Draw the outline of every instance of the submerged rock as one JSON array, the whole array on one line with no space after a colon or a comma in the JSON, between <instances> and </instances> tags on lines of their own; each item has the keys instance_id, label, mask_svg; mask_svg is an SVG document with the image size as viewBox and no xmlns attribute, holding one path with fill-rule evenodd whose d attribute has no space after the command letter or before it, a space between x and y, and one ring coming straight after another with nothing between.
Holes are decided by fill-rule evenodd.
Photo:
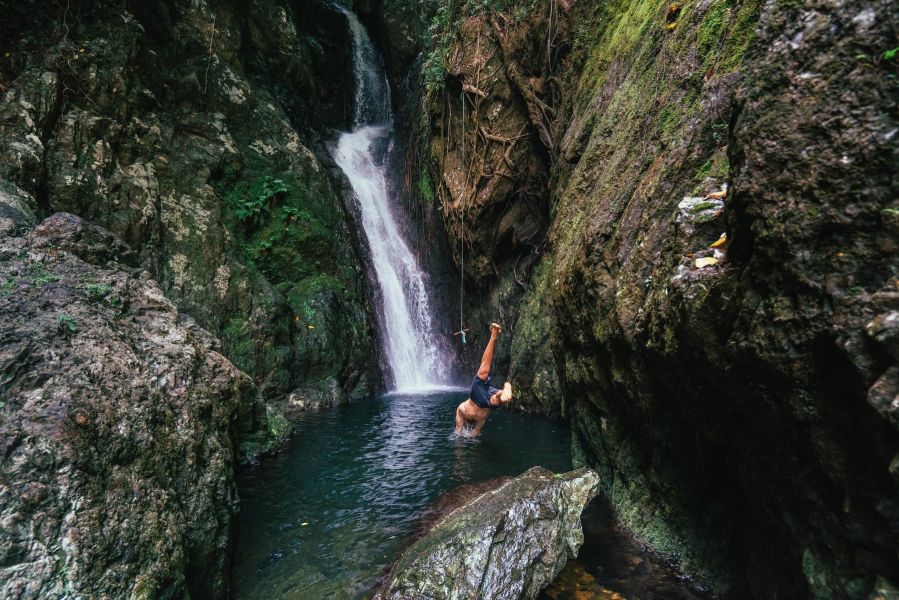
<instances>
[{"instance_id":1,"label":"submerged rock","mask_svg":"<svg viewBox=\"0 0 899 600\"><path fill-rule=\"evenodd\" d=\"M541 467L536 467L494 489L477 497L447 515L402 555L377 598L384 600L431 598L482 598L501 599L534 598L560 571L570 556L576 556L583 539L580 515L585 505L596 495L600 477L587 468L557 475Z\"/></svg>"}]
</instances>

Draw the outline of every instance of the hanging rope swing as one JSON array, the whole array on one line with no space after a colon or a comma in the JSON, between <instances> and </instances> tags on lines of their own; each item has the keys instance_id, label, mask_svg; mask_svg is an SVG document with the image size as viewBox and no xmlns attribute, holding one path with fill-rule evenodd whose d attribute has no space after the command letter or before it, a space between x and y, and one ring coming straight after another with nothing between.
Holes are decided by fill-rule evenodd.
<instances>
[{"instance_id":1,"label":"hanging rope swing","mask_svg":"<svg viewBox=\"0 0 899 600\"><path fill-rule=\"evenodd\" d=\"M465 175L462 188L460 227L461 231L460 242L460 290L459 313L459 320L460 330L452 334L455 336L461 336L461 342L464 346L467 343L466 336L468 329L464 327L464 316L463 312L464 300L464 278L465 274L464 267L464 261L465 255L464 251L465 239L465 202L466 188L468 180L468 174L465 159L465 94L464 89L460 94L462 106L461 167Z\"/></svg>"}]
</instances>

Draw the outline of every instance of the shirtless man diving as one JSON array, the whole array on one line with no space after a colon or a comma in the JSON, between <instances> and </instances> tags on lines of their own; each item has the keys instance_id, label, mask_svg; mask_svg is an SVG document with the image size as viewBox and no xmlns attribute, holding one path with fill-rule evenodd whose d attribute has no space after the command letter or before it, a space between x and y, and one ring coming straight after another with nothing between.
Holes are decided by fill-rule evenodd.
<instances>
[{"instance_id":1,"label":"shirtless man diving","mask_svg":"<svg viewBox=\"0 0 899 600\"><path fill-rule=\"evenodd\" d=\"M490 386L491 379L489 375L494 352L495 342L502 328L496 323L491 323L491 336L483 355L479 369L472 383L470 398L457 407L455 419L455 434L461 434L466 423L474 425L473 436L478 436L486 421L492 409L512 399L512 385L507 381L501 390Z\"/></svg>"}]
</instances>

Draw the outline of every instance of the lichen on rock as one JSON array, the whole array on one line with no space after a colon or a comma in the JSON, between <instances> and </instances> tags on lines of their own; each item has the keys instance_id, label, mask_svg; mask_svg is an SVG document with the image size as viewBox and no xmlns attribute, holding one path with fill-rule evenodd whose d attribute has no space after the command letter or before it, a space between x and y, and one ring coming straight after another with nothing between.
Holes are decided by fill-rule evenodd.
<instances>
[{"instance_id":1,"label":"lichen on rock","mask_svg":"<svg viewBox=\"0 0 899 600\"><path fill-rule=\"evenodd\" d=\"M403 600L416 598L447 599L453 598L532 599L556 576L570 556L576 556L584 538L580 518L584 506L596 495L599 479L595 473L585 469L558 474L536 467L476 497L443 517L420 539L407 549L393 568L382 589L375 597L381 600Z\"/></svg>"},{"instance_id":2,"label":"lichen on rock","mask_svg":"<svg viewBox=\"0 0 899 600\"><path fill-rule=\"evenodd\" d=\"M0 444L4 458L0 467L0 557L0 595L6 598L226 596L231 528L238 501L233 480L238 439L245 429L253 429L252 414L263 405L253 381L218 352L218 341L175 307L147 272L117 262L116 252L125 247L109 233L61 212L47 219L25 237L0 237L0 281L11 282L0 291Z\"/></svg>"}]
</instances>

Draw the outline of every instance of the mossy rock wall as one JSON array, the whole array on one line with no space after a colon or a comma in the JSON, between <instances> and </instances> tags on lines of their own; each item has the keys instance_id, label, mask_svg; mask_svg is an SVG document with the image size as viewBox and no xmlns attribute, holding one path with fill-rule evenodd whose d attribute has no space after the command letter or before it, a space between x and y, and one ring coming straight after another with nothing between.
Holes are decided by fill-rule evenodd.
<instances>
[{"instance_id":1,"label":"mossy rock wall","mask_svg":"<svg viewBox=\"0 0 899 600\"><path fill-rule=\"evenodd\" d=\"M519 406L570 419L578 458L596 467L622 521L640 539L728 598L860 598L899 578L896 556L894 457L899 447L891 401L899 390L895 325L897 290L896 148L894 32L884 3L857 1L847 3L641 0L633 2L458 2L431 33L421 66L419 144L408 153L419 163L409 197L423 207L438 204L442 227L425 222L425 236L446 235L457 279L465 243L466 313L476 334L484 321L501 319L510 338L501 339L495 370L517 384ZM472 184L465 179L461 153L476 161L520 134L528 150L493 164L527 163L503 176L513 193L492 193L490 174ZM515 190L531 190L541 223L537 247L517 246L502 232L523 231L529 220L514 214ZM472 336L460 363L475 365L484 340ZM471 121L488 125L475 144ZM463 197L474 214L464 228ZM696 267L703 257L719 261L711 267ZM529 77L516 82L515 66ZM710 248L726 232L726 244Z\"/></svg>"},{"instance_id":2,"label":"mossy rock wall","mask_svg":"<svg viewBox=\"0 0 899 600\"><path fill-rule=\"evenodd\" d=\"M222 339L224 353L257 381L267 399L276 400L305 385L337 385L341 400L369 395L380 387L370 305L353 226L343 205L342 186L323 144L327 132L348 126L352 113L353 85L349 39L344 17L325 2L127 2L77 3L68 13L63 5L32 6L36 19L17 9L2 27L9 41L0 75L5 90L0 108L0 175L35 195L43 212L69 211L107 228L137 250L140 266L148 270L180 308Z\"/></svg>"}]
</instances>

